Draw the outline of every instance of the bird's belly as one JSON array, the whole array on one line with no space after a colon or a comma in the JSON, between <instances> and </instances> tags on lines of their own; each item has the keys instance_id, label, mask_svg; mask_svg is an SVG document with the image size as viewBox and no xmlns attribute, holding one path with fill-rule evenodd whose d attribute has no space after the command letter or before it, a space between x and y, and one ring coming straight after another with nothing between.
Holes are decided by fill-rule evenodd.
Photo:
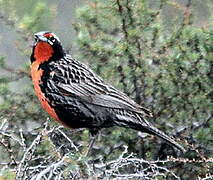
<instances>
[{"instance_id":1,"label":"bird's belly","mask_svg":"<svg viewBox=\"0 0 213 180\"><path fill-rule=\"evenodd\" d=\"M59 104L55 106L55 110L60 119L68 126L74 128L87 128L91 129L96 128L102 128L114 126L112 122L113 118L111 115L112 115L106 108L89 104L86 103L74 98L69 97L69 99L67 99L67 102L64 98L64 103L60 102Z\"/></svg>"}]
</instances>

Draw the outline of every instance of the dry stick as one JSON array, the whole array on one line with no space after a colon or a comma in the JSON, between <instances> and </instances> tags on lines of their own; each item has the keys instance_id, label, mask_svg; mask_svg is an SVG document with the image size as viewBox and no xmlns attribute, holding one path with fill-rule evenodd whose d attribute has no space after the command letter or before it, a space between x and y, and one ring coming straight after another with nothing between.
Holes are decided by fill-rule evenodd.
<instances>
[{"instance_id":1,"label":"dry stick","mask_svg":"<svg viewBox=\"0 0 213 180\"><path fill-rule=\"evenodd\" d=\"M16 141L21 145L20 141L14 136L8 132L5 131L7 127L5 127L7 122L7 119L3 119L3 121L0 126L0 134L5 137L8 138L8 142L5 142L5 139L2 138L0 142L0 146L1 144L4 148L5 146L5 148L8 153L10 157L11 162L9 163L1 163L4 164L12 164L17 165L17 162L13 154L14 154L9 140L12 139L15 141Z\"/></svg>"},{"instance_id":2,"label":"dry stick","mask_svg":"<svg viewBox=\"0 0 213 180\"><path fill-rule=\"evenodd\" d=\"M180 179L175 173L164 167L159 166L156 164L160 163L164 163L171 162L170 160L165 160L149 161L132 157L134 155L132 154L131 154L124 158L124 156L127 152L127 146L124 146L125 149L119 158L115 160L109 162L103 165L99 165L99 167L95 166L95 167L99 169L99 170L105 168L103 169L107 169L103 172L109 176L130 178L139 177L147 179L150 179L150 177L164 176L165 178L165 174L164 173L160 173L159 170L161 170L167 173L172 175L174 178L179 179ZM121 174L119 171L120 168L130 165L134 165L136 164L141 165L145 164L149 166L147 168L143 168L140 172L137 172L133 174ZM110 165L110 169L105 167L109 167ZM151 168L151 170L153 171L149 172Z\"/></svg>"},{"instance_id":3,"label":"dry stick","mask_svg":"<svg viewBox=\"0 0 213 180\"><path fill-rule=\"evenodd\" d=\"M5 139L3 139L0 141L0 145L1 145L5 148L9 155L11 162L7 163L1 163L1 165L9 165L10 164L17 165L17 162L13 154L13 151L10 144L9 139L8 140L7 144L5 141L4 143Z\"/></svg>"},{"instance_id":4,"label":"dry stick","mask_svg":"<svg viewBox=\"0 0 213 180\"><path fill-rule=\"evenodd\" d=\"M198 180L212 180L213 179L213 175L209 174L211 175L206 175L206 177L201 179L202 178L198 177Z\"/></svg>"},{"instance_id":5,"label":"dry stick","mask_svg":"<svg viewBox=\"0 0 213 180\"><path fill-rule=\"evenodd\" d=\"M64 161L68 156L66 153L60 161L53 164L52 164L38 174L36 177L32 178L32 180L42 180L44 176L48 173L49 173L49 177L47 178L48 180L52 178L53 176L53 172L58 168L63 165L64 165Z\"/></svg>"},{"instance_id":6,"label":"dry stick","mask_svg":"<svg viewBox=\"0 0 213 180\"><path fill-rule=\"evenodd\" d=\"M64 132L60 130L60 127L56 129L70 142L71 146L72 147L78 152L79 151L77 147L75 146L73 142Z\"/></svg>"},{"instance_id":7,"label":"dry stick","mask_svg":"<svg viewBox=\"0 0 213 180\"><path fill-rule=\"evenodd\" d=\"M26 161L31 159L32 156L34 151L35 151L36 146L40 143L43 135L43 132L46 131L48 123L46 121L44 129L40 132L31 144L24 154L22 159L19 164L16 175L16 180L22 180L25 172L27 168L27 164L25 164Z\"/></svg>"}]
</instances>

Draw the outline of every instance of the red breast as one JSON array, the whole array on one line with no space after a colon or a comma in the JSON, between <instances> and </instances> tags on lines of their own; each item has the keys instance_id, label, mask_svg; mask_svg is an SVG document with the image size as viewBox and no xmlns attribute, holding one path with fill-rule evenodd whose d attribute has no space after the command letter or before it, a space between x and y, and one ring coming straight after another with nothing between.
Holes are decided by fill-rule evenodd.
<instances>
[{"instance_id":1,"label":"red breast","mask_svg":"<svg viewBox=\"0 0 213 180\"><path fill-rule=\"evenodd\" d=\"M41 91L40 84L42 83L41 78L43 74L43 70L41 69L39 69L40 64L44 62L49 60L52 57L53 53L53 48L46 42L38 42L35 48L34 52L34 56L35 60L31 65L31 73L32 79L34 86L35 92L40 101L43 108L54 118L59 121L60 121L56 113L53 108L49 105L48 99L43 95L45 94Z\"/></svg>"}]
</instances>

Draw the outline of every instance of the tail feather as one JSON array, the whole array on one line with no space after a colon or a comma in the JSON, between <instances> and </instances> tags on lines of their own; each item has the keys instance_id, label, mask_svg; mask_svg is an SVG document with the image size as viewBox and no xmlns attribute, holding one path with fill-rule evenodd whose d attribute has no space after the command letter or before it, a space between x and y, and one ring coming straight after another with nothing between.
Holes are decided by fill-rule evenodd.
<instances>
[{"instance_id":1,"label":"tail feather","mask_svg":"<svg viewBox=\"0 0 213 180\"><path fill-rule=\"evenodd\" d=\"M143 126L141 130L142 132L146 132L150 134L155 135L166 141L166 142L172 146L176 146L175 147L183 152L187 151L179 144L173 139L161 131L156 128L152 126ZM139 130L138 127L137 130Z\"/></svg>"},{"instance_id":2,"label":"tail feather","mask_svg":"<svg viewBox=\"0 0 213 180\"><path fill-rule=\"evenodd\" d=\"M167 135L163 132L156 128L151 124L144 118L137 114L134 114L134 119L133 117L129 115L127 117L126 113L125 115L122 115L116 114L117 120L113 123L115 123L115 125L126 127L130 127L131 128L139 131L148 133L154 135L155 135L166 141L170 145L175 147L183 152L187 151L173 139Z\"/></svg>"}]
</instances>

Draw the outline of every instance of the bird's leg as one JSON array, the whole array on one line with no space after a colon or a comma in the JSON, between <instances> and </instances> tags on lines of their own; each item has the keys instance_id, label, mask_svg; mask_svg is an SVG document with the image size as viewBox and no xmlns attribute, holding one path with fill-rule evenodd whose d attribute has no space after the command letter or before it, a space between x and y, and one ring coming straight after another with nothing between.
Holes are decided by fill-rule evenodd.
<instances>
[{"instance_id":1,"label":"bird's leg","mask_svg":"<svg viewBox=\"0 0 213 180\"><path fill-rule=\"evenodd\" d=\"M98 135L99 135L99 131L93 130L95 131L90 130L90 139L88 149L85 155L86 156L88 156L91 151L96 139L97 139Z\"/></svg>"}]
</instances>

